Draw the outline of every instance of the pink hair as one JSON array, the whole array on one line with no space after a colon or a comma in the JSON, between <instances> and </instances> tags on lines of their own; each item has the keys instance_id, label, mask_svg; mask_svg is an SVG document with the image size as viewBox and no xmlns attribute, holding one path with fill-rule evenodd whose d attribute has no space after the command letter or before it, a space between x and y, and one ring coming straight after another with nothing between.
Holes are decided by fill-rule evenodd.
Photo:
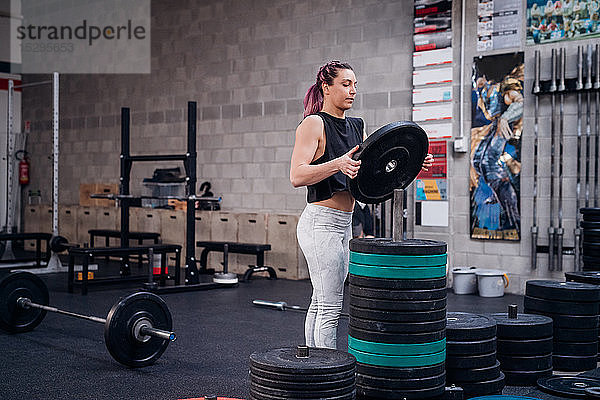
<instances>
[{"instance_id":1,"label":"pink hair","mask_svg":"<svg viewBox=\"0 0 600 400\"><path fill-rule=\"evenodd\" d=\"M325 83L331 85L335 77L337 77L339 69L345 69L354 70L349 64L334 60L329 62L321 67L317 73L316 82L308 90L303 101L304 107L304 117L321 111L323 104L322 84Z\"/></svg>"}]
</instances>

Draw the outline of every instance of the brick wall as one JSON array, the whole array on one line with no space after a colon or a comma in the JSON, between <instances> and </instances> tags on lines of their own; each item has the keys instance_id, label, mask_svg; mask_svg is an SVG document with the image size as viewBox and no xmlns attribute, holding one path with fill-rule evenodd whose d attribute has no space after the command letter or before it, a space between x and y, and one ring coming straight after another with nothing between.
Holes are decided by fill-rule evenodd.
<instances>
[{"instance_id":1,"label":"brick wall","mask_svg":"<svg viewBox=\"0 0 600 400\"><path fill-rule=\"evenodd\" d=\"M119 115L121 107L130 107L132 115L132 153L179 153L185 150L187 100L198 101L198 181L211 180L214 194L223 195L223 209L237 211L267 211L299 213L305 202L305 189L293 189L288 180L290 158L296 125L301 121L303 96L313 81L318 66L331 59L348 60L355 68L359 82L359 94L350 115L364 117L369 132L393 120L411 119L412 55L412 1L404 0L255 0L213 0L200 2L190 0L181 2L152 1L152 62L150 75L76 75L61 77L61 132L60 183L62 204L77 204L79 184L85 182L117 182L119 174ZM521 291L526 278L533 276L560 277L561 273L549 274L543 261L536 272L529 271L529 230L532 220L532 161L524 156L521 184L522 239L520 243L486 242L469 240L468 154L449 152L450 227L446 228L415 228L415 237L440 239L449 243L449 265L505 269L515 278L508 291ZM23 94L23 119L33 121L33 131L28 144L33 157L32 186L41 188L46 201L50 201L50 112L51 96L49 88L31 88ZM540 122L540 192L543 198L538 202L541 230L540 243L545 243L548 211L549 102L543 101ZM565 223L567 244L571 243L574 224L574 128L567 135L565 176L571 178L566 183ZM526 56L525 125L522 146L524 155L533 154L533 96L528 94L531 86L533 48L522 46ZM472 60L475 55L477 0L468 0L465 84L469 86ZM459 98L460 1L454 4L455 99ZM141 193L141 179L150 176L157 165L142 165L133 168L133 193ZM565 126L574 127L575 110L572 97L567 101ZM465 133L468 139L470 105L465 103ZM539 46L545 59L549 56L550 46ZM576 51L575 42L569 42L569 55ZM566 257L565 269L573 269L570 258ZM453 115L459 116L458 100ZM470 101L468 89L465 100Z\"/></svg>"}]
</instances>

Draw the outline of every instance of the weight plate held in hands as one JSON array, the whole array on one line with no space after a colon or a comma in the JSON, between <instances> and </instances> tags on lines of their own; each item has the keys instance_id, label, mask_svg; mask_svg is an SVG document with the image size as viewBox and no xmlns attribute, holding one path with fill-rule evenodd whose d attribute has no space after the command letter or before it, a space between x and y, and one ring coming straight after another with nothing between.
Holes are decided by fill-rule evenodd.
<instances>
[{"instance_id":1,"label":"weight plate held in hands","mask_svg":"<svg viewBox=\"0 0 600 400\"><path fill-rule=\"evenodd\" d=\"M391 198L395 189L404 189L416 178L420 171L428 150L428 138L426 132L418 125L409 121L392 122L380 128L368 137L354 154L353 159L362 161L357 176L353 179L347 178L350 190L355 199L361 202L371 204L380 203Z\"/></svg>"}]
</instances>

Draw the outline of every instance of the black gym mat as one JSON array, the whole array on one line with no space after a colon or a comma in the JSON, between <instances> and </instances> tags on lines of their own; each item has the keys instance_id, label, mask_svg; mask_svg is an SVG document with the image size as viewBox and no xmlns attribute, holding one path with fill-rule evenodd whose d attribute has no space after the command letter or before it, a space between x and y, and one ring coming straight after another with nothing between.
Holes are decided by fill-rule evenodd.
<instances>
[{"instance_id":1,"label":"black gym mat","mask_svg":"<svg viewBox=\"0 0 600 400\"><path fill-rule=\"evenodd\" d=\"M289 304L307 306L311 290L309 281L269 280L258 276L249 283L241 283L237 288L169 294L162 295L173 316L173 324L178 340L171 344L155 365L139 369L128 369L114 361L104 346L103 325L49 313L41 324L32 332L15 335L0 332L0 342L2 365L0 372L0 399L176 399L200 397L211 393L226 397L248 398L248 386L249 354L273 348L294 346L303 342L304 313L259 308L252 305L253 299L284 300ZM113 286L92 286L87 296L66 293L66 274L40 275L49 285L51 304L71 311L103 317L119 298L136 290L136 284L120 288ZM448 310L471 312L504 312L509 304L516 303L522 311L522 297L508 294L500 298L483 298L472 295L455 295L448 291ZM525 388L507 388L504 393L528 395L550 400L556 397ZM348 320L342 317L339 328L338 349L347 349ZM348 311L347 290L344 311Z\"/></svg>"}]
</instances>

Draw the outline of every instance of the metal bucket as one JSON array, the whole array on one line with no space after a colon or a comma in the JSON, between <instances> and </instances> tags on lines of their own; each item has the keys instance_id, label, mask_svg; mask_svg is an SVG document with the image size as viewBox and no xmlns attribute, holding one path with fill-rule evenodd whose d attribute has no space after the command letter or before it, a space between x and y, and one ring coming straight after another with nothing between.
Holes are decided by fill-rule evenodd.
<instances>
[{"instance_id":1,"label":"metal bucket","mask_svg":"<svg viewBox=\"0 0 600 400\"><path fill-rule=\"evenodd\" d=\"M504 290L509 284L509 280L507 275L504 271L489 269L478 269L476 273L477 277L478 289L480 297L502 297L504 294Z\"/></svg>"},{"instance_id":2,"label":"metal bucket","mask_svg":"<svg viewBox=\"0 0 600 400\"><path fill-rule=\"evenodd\" d=\"M477 292L477 278L476 274L477 268L475 267L461 267L452 269L453 283L453 290L455 294L473 294Z\"/></svg>"}]
</instances>

